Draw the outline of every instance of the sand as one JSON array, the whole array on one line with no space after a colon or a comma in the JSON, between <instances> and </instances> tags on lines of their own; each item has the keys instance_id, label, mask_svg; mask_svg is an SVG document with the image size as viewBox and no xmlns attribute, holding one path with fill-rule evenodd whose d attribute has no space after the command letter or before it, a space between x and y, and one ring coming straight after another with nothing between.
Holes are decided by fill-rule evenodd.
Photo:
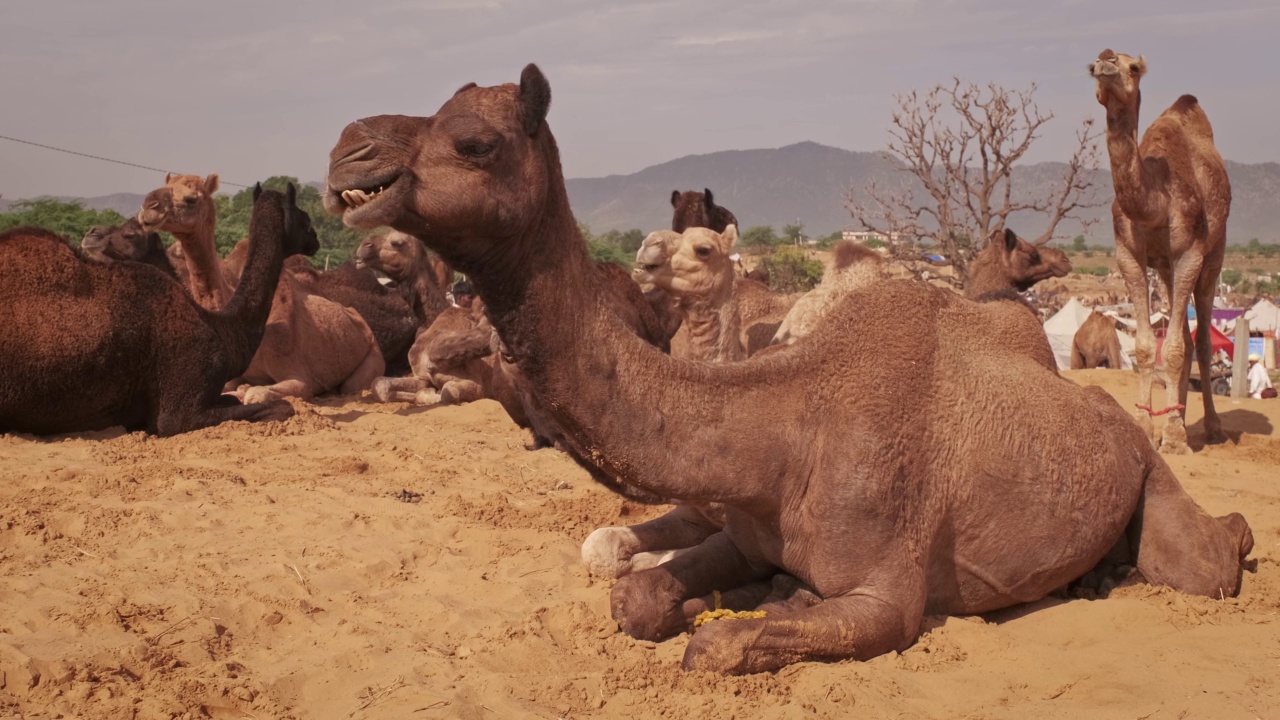
<instances>
[{"instance_id":1,"label":"sand","mask_svg":"<svg viewBox=\"0 0 1280 720\"><path fill-rule=\"evenodd\" d=\"M595 526L641 520L661 510L635 506L611 494L555 450L526 451L524 437L493 402L434 409L372 404L349 398L298 404L300 414L285 424L232 424L165 440L113 431L61 438L0 436L0 718L298 718L673 718L688 719L897 717L912 718L1269 718L1280 708L1280 437L1280 401L1220 401L1232 443L1170 460L1180 479L1210 513L1244 512L1256 533L1256 571L1246 573L1240 598L1211 601L1144 586L1117 591L1106 600L1052 599L980 617L928 617L924 636L909 650L863 663L797 664L775 674L728 678L679 671L686 635L654 645L622 636L608 617L609 582L591 581L578 563L578 545ZM1069 374L1078 381L1101 384L1128 405L1137 393L1133 374L1101 370ZM1192 420L1198 419L1199 397L1192 395Z\"/></svg>"}]
</instances>

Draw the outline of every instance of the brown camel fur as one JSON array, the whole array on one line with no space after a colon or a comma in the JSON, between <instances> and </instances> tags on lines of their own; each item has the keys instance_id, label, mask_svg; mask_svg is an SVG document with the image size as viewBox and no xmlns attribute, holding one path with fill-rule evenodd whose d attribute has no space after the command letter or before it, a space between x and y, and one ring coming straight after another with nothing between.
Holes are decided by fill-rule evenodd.
<instances>
[{"instance_id":1,"label":"brown camel fur","mask_svg":"<svg viewBox=\"0 0 1280 720\"><path fill-rule=\"evenodd\" d=\"M427 250L418 239L403 233L393 232L366 236L356 250L356 262L358 267L369 267L382 272L394 281L402 296L419 320L420 327L429 327L449 305L446 297L447 285L441 284L440 277L445 274L438 269L442 263L433 263ZM448 275L453 274L445 265Z\"/></svg>"},{"instance_id":2,"label":"brown camel fur","mask_svg":"<svg viewBox=\"0 0 1280 720\"><path fill-rule=\"evenodd\" d=\"M184 288L188 288L188 294L190 286L190 272L187 263L186 256L180 243L174 242L167 249L166 254L179 282Z\"/></svg>"},{"instance_id":3,"label":"brown camel fur","mask_svg":"<svg viewBox=\"0 0 1280 720\"><path fill-rule=\"evenodd\" d=\"M220 309L231 297L233 288L224 275L222 265L217 255L214 238L216 215L213 197L219 186L218 176L214 173L203 179L196 175L166 175L164 186L150 192L144 199L138 218L146 230L163 230L171 233L180 245L187 264L190 292L199 305L210 310Z\"/></svg>"},{"instance_id":4,"label":"brown camel fur","mask_svg":"<svg viewBox=\"0 0 1280 720\"><path fill-rule=\"evenodd\" d=\"M739 673L769 671L800 660L867 658L905 648L918 637L924 614L973 614L1037 600L1088 572L1110 553L1135 563L1145 580L1212 597L1239 591L1242 557L1253 545L1240 515L1214 520L1195 504L1132 420L1106 392L1062 380L1025 353L1032 347L1049 352L1039 321L1010 302L977 303L922 283L890 280L851 293L827 317L831 331L748 362L716 364L672 360L634 336L611 309L568 203L556 143L545 120L550 103L550 84L533 64L516 85L462 87L433 117L376 116L347 125L331 155L324 204L353 228L391 226L420 238L471 280L537 401L578 456L592 462L603 479L687 503L721 502L728 508L726 529L671 562L621 578L613 585L611 607L621 627L634 637L661 638L687 628L689 614L707 606L712 591L742 588L782 570L811 587L813 604L766 605L766 618L711 622L694 633L685 652L685 668ZM911 363L883 362L903 354Z\"/></svg>"},{"instance_id":5,"label":"brown camel fur","mask_svg":"<svg viewBox=\"0 0 1280 720\"><path fill-rule=\"evenodd\" d=\"M88 260L50 232L26 227L0 234L0 257L7 272L0 274L0 356L6 357L6 371L0 381L0 432L65 433L119 425L167 436L234 420L284 420L294 413L287 402L242 405L220 393L224 383L247 367L262 337L284 253L315 251L319 243L306 215L289 196L257 189L250 224L252 251L245 280L222 311L209 312L194 303L187 290L158 270L138 262L101 262Z\"/></svg>"},{"instance_id":6,"label":"brown camel fur","mask_svg":"<svg viewBox=\"0 0 1280 720\"><path fill-rule=\"evenodd\" d=\"M1038 282L1049 278L1064 277L1072 271L1071 263L1063 251L1040 244L1029 243L1019 237L1011 230L1006 228L993 234L986 246L975 258L969 266L969 279L965 286L965 296L977 300L988 294L1000 294L1008 291L1025 292Z\"/></svg>"},{"instance_id":7,"label":"brown camel fur","mask_svg":"<svg viewBox=\"0 0 1280 720\"><path fill-rule=\"evenodd\" d=\"M1071 370L1082 369L1100 368L1121 369L1121 349L1115 322L1112 318L1094 311L1077 330L1073 338L1071 358Z\"/></svg>"},{"instance_id":8,"label":"brown camel fur","mask_svg":"<svg viewBox=\"0 0 1280 720\"><path fill-rule=\"evenodd\" d=\"M708 228L722 234L729 225L737 226L738 222L733 213L725 208L715 204L711 189L704 189L703 192L674 190L671 195L671 203L673 207L673 216L671 229L675 232L681 233L690 228L697 227Z\"/></svg>"},{"instance_id":9,"label":"brown camel fur","mask_svg":"<svg viewBox=\"0 0 1280 720\"><path fill-rule=\"evenodd\" d=\"M886 275L883 260L879 254L863 245L850 241L844 241L835 246L833 265L826 269L821 283L798 300L783 320L772 341L772 345L789 345L810 334L831 309L847 294L853 290L884 279Z\"/></svg>"},{"instance_id":10,"label":"brown camel fur","mask_svg":"<svg viewBox=\"0 0 1280 720\"><path fill-rule=\"evenodd\" d=\"M1139 145L1140 80L1147 70L1145 60L1105 50L1089 65L1089 72L1096 81L1096 100L1106 108L1108 150L1116 196L1112 208L1118 266L1135 307L1137 364L1139 371L1139 421L1150 437L1155 440L1151 394L1154 381L1164 384L1166 408L1176 408L1168 413L1160 450L1173 453L1188 453L1185 414L1190 369L1187 306L1194 299L1197 316L1209 318L1225 253L1226 227L1232 192L1223 161L1215 147L1211 125L1195 96L1183 95L1148 127ZM1170 299L1169 331L1163 349L1164 371L1156 371L1156 339L1149 321L1147 267L1156 269ZM1218 443L1226 441L1211 392L1203 392L1205 442ZM1194 342L1203 388L1211 387L1211 339L1206 332Z\"/></svg>"},{"instance_id":11,"label":"brown camel fur","mask_svg":"<svg viewBox=\"0 0 1280 720\"><path fill-rule=\"evenodd\" d=\"M87 257L105 262L133 261L153 266L175 280L180 279L158 233L145 231L137 218L130 218L121 226L92 226L82 240L81 247Z\"/></svg>"}]
</instances>

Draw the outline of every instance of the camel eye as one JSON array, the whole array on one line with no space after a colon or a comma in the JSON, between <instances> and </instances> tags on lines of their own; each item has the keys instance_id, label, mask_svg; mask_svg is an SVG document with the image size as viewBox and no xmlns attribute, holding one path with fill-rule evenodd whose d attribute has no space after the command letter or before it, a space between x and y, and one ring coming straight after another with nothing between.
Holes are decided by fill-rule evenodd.
<instances>
[{"instance_id":1,"label":"camel eye","mask_svg":"<svg viewBox=\"0 0 1280 720\"><path fill-rule=\"evenodd\" d=\"M708 247L699 247L695 249L695 252L699 258L703 259L707 259L711 253L711 249Z\"/></svg>"},{"instance_id":2,"label":"camel eye","mask_svg":"<svg viewBox=\"0 0 1280 720\"><path fill-rule=\"evenodd\" d=\"M1140 73L1141 67L1136 63L1130 65L1129 69L1132 74L1136 74Z\"/></svg>"},{"instance_id":3,"label":"camel eye","mask_svg":"<svg viewBox=\"0 0 1280 720\"><path fill-rule=\"evenodd\" d=\"M489 155L494 150L494 144L478 141L471 140L459 143L457 147L458 152L465 156L473 158L481 158Z\"/></svg>"}]
</instances>

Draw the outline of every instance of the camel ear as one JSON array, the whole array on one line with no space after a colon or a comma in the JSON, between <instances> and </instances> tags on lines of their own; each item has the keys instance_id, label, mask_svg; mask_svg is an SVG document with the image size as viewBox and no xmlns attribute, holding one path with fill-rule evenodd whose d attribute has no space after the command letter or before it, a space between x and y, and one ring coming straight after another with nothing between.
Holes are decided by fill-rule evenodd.
<instances>
[{"instance_id":1,"label":"camel ear","mask_svg":"<svg viewBox=\"0 0 1280 720\"><path fill-rule=\"evenodd\" d=\"M528 136L533 136L543 124L549 109L551 98L551 91L549 83L538 67L531 63L522 70L519 91L520 112L523 128Z\"/></svg>"},{"instance_id":2,"label":"camel ear","mask_svg":"<svg viewBox=\"0 0 1280 720\"><path fill-rule=\"evenodd\" d=\"M721 235L721 249L726 255L729 254L730 249L734 247L739 237L736 225L729 224Z\"/></svg>"},{"instance_id":3,"label":"camel ear","mask_svg":"<svg viewBox=\"0 0 1280 720\"><path fill-rule=\"evenodd\" d=\"M166 172L166 174L164 184L168 185L173 177L171 173Z\"/></svg>"},{"instance_id":4,"label":"camel ear","mask_svg":"<svg viewBox=\"0 0 1280 720\"><path fill-rule=\"evenodd\" d=\"M681 193L679 190L673 190L671 196L671 203L674 208L677 204Z\"/></svg>"},{"instance_id":5,"label":"camel ear","mask_svg":"<svg viewBox=\"0 0 1280 720\"><path fill-rule=\"evenodd\" d=\"M262 188L261 183L256 183L254 187L252 196L255 203L259 198L262 192Z\"/></svg>"},{"instance_id":6,"label":"camel ear","mask_svg":"<svg viewBox=\"0 0 1280 720\"><path fill-rule=\"evenodd\" d=\"M217 173L211 173L206 178L204 182L204 188L207 195L212 195L219 189L219 179Z\"/></svg>"},{"instance_id":7,"label":"camel ear","mask_svg":"<svg viewBox=\"0 0 1280 720\"><path fill-rule=\"evenodd\" d=\"M1006 254L1007 253L1011 253L1016 249L1018 239L1015 233L1011 229L1005 228L1003 232L1003 241Z\"/></svg>"},{"instance_id":8,"label":"camel ear","mask_svg":"<svg viewBox=\"0 0 1280 720\"><path fill-rule=\"evenodd\" d=\"M714 208L714 200L712 192L709 188L704 188L704 199L706 206L709 211Z\"/></svg>"},{"instance_id":9,"label":"camel ear","mask_svg":"<svg viewBox=\"0 0 1280 720\"><path fill-rule=\"evenodd\" d=\"M293 183L287 183L286 199L290 205L296 205L296 189Z\"/></svg>"}]
</instances>

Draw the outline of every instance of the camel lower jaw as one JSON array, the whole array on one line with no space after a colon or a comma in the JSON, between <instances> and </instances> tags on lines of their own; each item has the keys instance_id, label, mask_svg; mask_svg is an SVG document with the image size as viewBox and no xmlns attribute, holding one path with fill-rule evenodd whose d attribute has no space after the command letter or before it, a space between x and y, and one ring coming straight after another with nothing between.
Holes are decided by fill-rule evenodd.
<instances>
[{"instance_id":1,"label":"camel lower jaw","mask_svg":"<svg viewBox=\"0 0 1280 720\"><path fill-rule=\"evenodd\" d=\"M383 226L389 226L399 215L399 209L402 200L408 191L408 184L403 175L371 189L356 188L340 191L330 190L330 205L337 205L341 210L341 214L344 224L355 229L372 229Z\"/></svg>"}]
</instances>

